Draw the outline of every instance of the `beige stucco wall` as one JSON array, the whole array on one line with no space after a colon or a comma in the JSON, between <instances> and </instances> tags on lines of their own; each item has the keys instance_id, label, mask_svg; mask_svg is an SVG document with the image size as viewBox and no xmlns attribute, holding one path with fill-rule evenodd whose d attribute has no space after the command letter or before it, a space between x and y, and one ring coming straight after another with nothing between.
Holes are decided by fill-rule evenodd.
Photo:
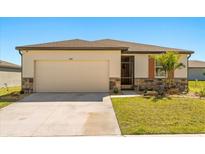
<instances>
[{"instance_id":1,"label":"beige stucco wall","mask_svg":"<svg viewBox=\"0 0 205 154\"><path fill-rule=\"evenodd\" d=\"M185 66L185 68L179 69L178 68L175 72L175 78L187 78L187 59L188 55L184 54L182 54L180 58L180 62L184 64Z\"/></svg>"},{"instance_id":2,"label":"beige stucco wall","mask_svg":"<svg viewBox=\"0 0 205 154\"><path fill-rule=\"evenodd\" d=\"M74 60L108 60L109 62L109 77L118 77L118 79L121 75L121 52L116 50L116 51L112 50L108 51L109 50L98 50L100 51L92 50L87 51L79 50L72 50L66 51L58 50L53 50L51 51L23 51L23 77L29 77L33 78L34 76L34 61L37 60L68 60L71 58ZM150 54L135 54L135 78L148 78L148 58ZM186 78L187 76L187 56L189 55L183 54L181 56L181 60L179 61L183 62L186 67L175 71L175 78Z\"/></svg>"},{"instance_id":3,"label":"beige stucco wall","mask_svg":"<svg viewBox=\"0 0 205 154\"><path fill-rule=\"evenodd\" d=\"M148 78L148 56L150 55L146 54L136 54L135 57L135 67L134 65L135 73L135 78Z\"/></svg>"},{"instance_id":4,"label":"beige stucco wall","mask_svg":"<svg viewBox=\"0 0 205 154\"><path fill-rule=\"evenodd\" d=\"M148 78L148 61L150 54L125 54L123 55L128 55L132 56L131 55L135 56L135 64L134 68L135 72L135 78ZM185 54L181 54L180 57L180 62L182 62L185 66L185 68L179 69L178 68L175 72L175 78L187 78L187 56L189 56Z\"/></svg>"},{"instance_id":5,"label":"beige stucco wall","mask_svg":"<svg viewBox=\"0 0 205 154\"><path fill-rule=\"evenodd\" d=\"M8 87L16 86L20 86L21 84L21 72L12 72L4 71L0 71L0 89L1 87L5 87L5 85L6 83Z\"/></svg>"},{"instance_id":6,"label":"beige stucco wall","mask_svg":"<svg viewBox=\"0 0 205 154\"><path fill-rule=\"evenodd\" d=\"M121 58L121 51L119 50L109 50L111 51L105 50L98 50L100 51L92 50L67 50L53 50L47 51L43 50L39 51L41 50L37 51L27 51L29 52L23 51L23 77L29 77L33 78L34 76L34 64L35 60L68 60L72 58L74 60L108 60L109 62L109 77L120 77L121 75L121 62L120 64Z\"/></svg>"}]
</instances>

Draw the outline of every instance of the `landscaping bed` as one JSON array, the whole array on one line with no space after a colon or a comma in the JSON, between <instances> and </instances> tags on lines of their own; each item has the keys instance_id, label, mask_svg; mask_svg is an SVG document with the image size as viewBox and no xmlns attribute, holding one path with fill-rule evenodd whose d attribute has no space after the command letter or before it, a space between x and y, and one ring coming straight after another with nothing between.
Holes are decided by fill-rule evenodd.
<instances>
[{"instance_id":1,"label":"landscaping bed","mask_svg":"<svg viewBox=\"0 0 205 154\"><path fill-rule=\"evenodd\" d=\"M188 134L205 133L205 100L200 99L188 98L175 98L169 97L158 99L154 97L146 97L148 98L140 97L125 97L123 98L112 98L113 107L115 111L121 131L123 135L151 134Z\"/></svg>"}]
</instances>

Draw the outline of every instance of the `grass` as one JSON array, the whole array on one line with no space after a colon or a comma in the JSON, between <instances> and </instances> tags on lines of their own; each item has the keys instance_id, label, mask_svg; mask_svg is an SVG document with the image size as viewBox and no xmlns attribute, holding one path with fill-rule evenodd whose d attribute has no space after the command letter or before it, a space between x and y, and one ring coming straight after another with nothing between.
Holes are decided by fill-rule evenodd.
<instances>
[{"instance_id":1,"label":"grass","mask_svg":"<svg viewBox=\"0 0 205 154\"><path fill-rule=\"evenodd\" d=\"M22 98L22 95L20 95L20 90L22 89L18 86L19 87L9 87L8 89L6 88L0 88L0 108L2 108L12 103L13 102L14 102Z\"/></svg>"},{"instance_id":2,"label":"grass","mask_svg":"<svg viewBox=\"0 0 205 154\"><path fill-rule=\"evenodd\" d=\"M205 81L189 81L189 91L195 93L200 91L202 87L205 87Z\"/></svg>"},{"instance_id":3,"label":"grass","mask_svg":"<svg viewBox=\"0 0 205 154\"><path fill-rule=\"evenodd\" d=\"M10 94L14 92L20 92L21 88L20 86L15 86L17 87L8 87L8 91L7 88L0 88L0 96L6 95Z\"/></svg>"},{"instance_id":4,"label":"grass","mask_svg":"<svg viewBox=\"0 0 205 154\"><path fill-rule=\"evenodd\" d=\"M112 98L113 105L119 124L121 131L123 135L149 134L182 134L201 133L205 133L205 100L185 98L165 98L161 99L138 97L131 97L129 98Z\"/></svg>"},{"instance_id":5,"label":"grass","mask_svg":"<svg viewBox=\"0 0 205 154\"><path fill-rule=\"evenodd\" d=\"M11 102L5 102L1 101L3 102L0 101L0 109L11 104Z\"/></svg>"}]
</instances>

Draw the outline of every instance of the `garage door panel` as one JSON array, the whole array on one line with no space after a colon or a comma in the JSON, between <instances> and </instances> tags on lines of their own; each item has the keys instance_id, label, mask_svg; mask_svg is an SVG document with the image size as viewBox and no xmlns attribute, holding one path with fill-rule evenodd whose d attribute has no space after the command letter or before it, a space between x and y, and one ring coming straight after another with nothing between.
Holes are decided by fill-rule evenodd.
<instances>
[{"instance_id":1,"label":"garage door panel","mask_svg":"<svg viewBox=\"0 0 205 154\"><path fill-rule=\"evenodd\" d=\"M39 92L106 92L109 90L108 65L108 61L36 61L35 75L35 79L36 91Z\"/></svg>"}]
</instances>

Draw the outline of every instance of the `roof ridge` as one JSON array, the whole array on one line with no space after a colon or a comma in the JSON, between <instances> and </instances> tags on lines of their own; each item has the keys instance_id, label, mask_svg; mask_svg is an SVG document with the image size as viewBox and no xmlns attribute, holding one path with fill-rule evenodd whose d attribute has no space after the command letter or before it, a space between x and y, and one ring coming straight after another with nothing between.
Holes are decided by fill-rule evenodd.
<instances>
[{"instance_id":1,"label":"roof ridge","mask_svg":"<svg viewBox=\"0 0 205 154\"><path fill-rule=\"evenodd\" d=\"M98 44L106 45L106 43L103 42L97 42L97 40L94 41L90 41L94 43L98 43ZM117 45L118 47L130 48L128 46L122 46L122 45L119 46L119 45ZM109 39L105 39L105 40L109 40ZM111 39L110 40L111 40Z\"/></svg>"},{"instance_id":2,"label":"roof ridge","mask_svg":"<svg viewBox=\"0 0 205 154\"><path fill-rule=\"evenodd\" d=\"M78 41L91 42L91 41L81 39L75 38L77 39L71 39L59 41L52 41L44 43L40 43L27 45L21 45L24 46L30 46L41 45L53 43L60 43L70 41Z\"/></svg>"},{"instance_id":3,"label":"roof ridge","mask_svg":"<svg viewBox=\"0 0 205 154\"><path fill-rule=\"evenodd\" d=\"M95 40L98 41L102 41L109 40L107 41L111 40L109 41L114 41L128 43L140 45L152 46L156 47L165 48L169 48L175 50L173 49L177 50L175 49L180 50L188 51L190 50L183 49L172 47L168 47L156 45L153 44L139 43L132 41L125 41L114 39L102 39L100 40Z\"/></svg>"},{"instance_id":4,"label":"roof ridge","mask_svg":"<svg viewBox=\"0 0 205 154\"><path fill-rule=\"evenodd\" d=\"M4 66L9 67L19 67L20 69L21 66L17 64L6 61L2 60L0 60L0 67Z\"/></svg>"}]
</instances>

